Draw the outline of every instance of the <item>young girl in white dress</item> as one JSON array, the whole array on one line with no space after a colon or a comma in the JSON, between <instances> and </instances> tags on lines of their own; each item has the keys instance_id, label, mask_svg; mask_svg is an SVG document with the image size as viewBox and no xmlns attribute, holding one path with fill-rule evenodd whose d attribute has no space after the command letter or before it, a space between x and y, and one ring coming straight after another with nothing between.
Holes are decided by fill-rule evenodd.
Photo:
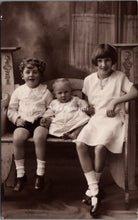
<instances>
[{"instance_id":1,"label":"young girl in white dress","mask_svg":"<svg viewBox=\"0 0 138 220\"><path fill-rule=\"evenodd\" d=\"M83 91L88 100L89 104L93 106L94 110L93 114L90 119L87 125L83 128L78 136L76 145L77 151L82 169L88 185L88 189L86 192L83 202L87 204L91 205L90 212L92 216L96 215L99 210L100 200L100 195L98 183L104 167L108 150L114 153L121 153L123 145L124 137L124 127L123 112L124 102L126 102L137 97L138 94L136 89L123 72L112 69L112 66L116 63L117 59L117 54L115 48L107 44L100 44L95 48L93 52L92 59L93 64L97 66L98 71L92 74L85 78L84 82ZM93 161L89 152L89 147L94 147L95 156L95 160Z\"/></svg>"},{"instance_id":2,"label":"young girl in white dress","mask_svg":"<svg viewBox=\"0 0 138 220\"><path fill-rule=\"evenodd\" d=\"M57 137L61 137L65 139L75 139L82 128L88 121L90 117L84 112L88 107L88 103L84 100L83 100L78 97L72 95L72 91L71 84L69 80L64 78L60 78L55 81L53 85L53 91L56 98L51 102L49 106L49 110L47 112L48 116L51 116L52 121L49 128L49 134Z\"/></svg>"}]
</instances>

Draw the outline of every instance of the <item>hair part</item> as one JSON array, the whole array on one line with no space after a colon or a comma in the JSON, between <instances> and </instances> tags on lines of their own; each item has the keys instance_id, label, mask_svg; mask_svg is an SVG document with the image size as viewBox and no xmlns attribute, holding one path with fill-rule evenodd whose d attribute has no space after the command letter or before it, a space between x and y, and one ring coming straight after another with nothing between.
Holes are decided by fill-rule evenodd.
<instances>
[{"instance_id":1,"label":"hair part","mask_svg":"<svg viewBox=\"0 0 138 220\"><path fill-rule=\"evenodd\" d=\"M32 66L32 68L37 67L39 72L40 72L41 75L43 75L46 65L46 63L41 60L34 58L26 58L28 59L23 59L19 66L19 71L20 69L21 75L22 75L24 68L28 66L27 65L31 64L29 65Z\"/></svg>"},{"instance_id":2,"label":"hair part","mask_svg":"<svg viewBox=\"0 0 138 220\"><path fill-rule=\"evenodd\" d=\"M92 62L96 67L97 65L97 59L100 58L111 58L112 62L112 64L115 64L117 61L117 53L116 49L112 46L108 44L99 44L99 45L95 47L93 52L92 55Z\"/></svg>"},{"instance_id":3,"label":"hair part","mask_svg":"<svg viewBox=\"0 0 138 220\"><path fill-rule=\"evenodd\" d=\"M52 86L54 91L56 86L56 85L62 83L67 84L68 87L72 89L71 82L66 78L58 78L60 79L56 79L53 84Z\"/></svg>"}]
</instances>

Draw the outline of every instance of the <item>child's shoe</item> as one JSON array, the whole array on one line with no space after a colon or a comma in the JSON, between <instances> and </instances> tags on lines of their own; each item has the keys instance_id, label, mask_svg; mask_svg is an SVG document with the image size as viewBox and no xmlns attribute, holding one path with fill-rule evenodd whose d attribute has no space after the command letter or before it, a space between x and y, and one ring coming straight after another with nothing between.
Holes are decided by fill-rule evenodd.
<instances>
[{"instance_id":1,"label":"child's shoe","mask_svg":"<svg viewBox=\"0 0 138 220\"><path fill-rule=\"evenodd\" d=\"M99 194L95 196L92 196L91 198L91 202L90 215L94 217L95 216L97 216L100 212L101 203L101 199L99 195Z\"/></svg>"},{"instance_id":2,"label":"child's shoe","mask_svg":"<svg viewBox=\"0 0 138 220\"><path fill-rule=\"evenodd\" d=\"M89 197L89 196L85 194L84 198L82 199L82 203L86 204L87 205L91 205L91 197Z\"/></svg>"},{"instance_id":3,"label":"child's shoe","mask_svg":"<svg viewBox=\"0 0 138 220\"><path fill-rule=\"evenodd\" d=\"M37 176L39 175L36 176L35 187L34 186L35 190L39 190L37 191L43 190L44 186L44 176Z\"/></svg>"},{"instance_id":4,"label":"child's shoe","mask_svg":"<svg viewBox=\"0 0 138 220\"><path fill-rule=\"evenodd\" d=\"M23 190L24 186L24 184L26 181L27 179L25 174L24 176L16 179L16 182L13 190L16 192L19 192Z\"/></svg>"}]
</instances>

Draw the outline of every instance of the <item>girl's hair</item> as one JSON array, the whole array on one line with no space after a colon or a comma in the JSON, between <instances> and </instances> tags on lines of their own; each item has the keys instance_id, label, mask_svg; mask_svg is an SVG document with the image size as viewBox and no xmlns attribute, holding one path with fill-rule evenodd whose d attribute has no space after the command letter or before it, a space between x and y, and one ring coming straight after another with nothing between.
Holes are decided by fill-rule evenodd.
<instances>
[{"instance_id":1,"label":"girl's hair","mask_svg":"<svg viewBox=\"0 0 138 220\"><path fill-rule=\"evenodd\" d=\"M35 67L36 66L41 74L42 76L43 74L45 69L46 63L41 60L34 58L26 58L28 59L23 59L19 66L19 69L21 73L22 74L25 67L27 67L28 63L29 64L33 67Z\"/></svg>"},{"instance_id":2,"label":"girl's hair","mask_svg":"<svg viewBox=\"0 0 138 220\"><path fill-rule=\"evenodd\" d=\"M60 79L56 79L53 84L53 86L52 84L53 90L54 90L57 84L62 83L67 84L68 87L72 89L71 82L66 78L58 78Z\"/></svg>"},{"instance_id":3,"label":"girl's hair","mask_svg":"<svg viewBox=\"0 0 138 220\"><path fill-rule=\"evenodd\" d=\"M99 44L99 45L95 47L93 52L92 55L92 62L96 67L97 65L97 59L100 58L105 58L110 57L112 61L112 64L115 64L117 61L117 53L115 48L108 44Z\"/></svg>"}]
</instances>

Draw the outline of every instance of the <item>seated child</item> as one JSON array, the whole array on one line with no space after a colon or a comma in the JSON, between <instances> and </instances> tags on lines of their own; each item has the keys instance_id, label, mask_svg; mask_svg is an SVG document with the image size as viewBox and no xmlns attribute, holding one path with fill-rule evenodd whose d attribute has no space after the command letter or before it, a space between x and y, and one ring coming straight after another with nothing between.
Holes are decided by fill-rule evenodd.
<instances>
[{"instance_id":1,"label":"seated child","mask_svg":"<svg viewBox=\"0 0 138 220\"><path fill-rule=\"evenodd\" d=\"M45 118L45 114L47 107L50 103L52 101L53 97L49 90L47 89L47 85L41 84L43 73L45 69L45 63L39 60L29 58L31 59L24 59L21 63L19 67L21 74L22 78L26 83L17 88L12 94L8 109L7 115L9 119L16 127L13 134L14 154L15 164L17 173L17 177L14 189L14 191L18 192L22 190L24 186L26 179L24 164L24 153L25 141L31 136L33 136L35 146L35 150L37 161L36 179L35 184L35 189L38 190L42 189L44 186L44 179L46 159L45 160L46 154L46 140L48 132L49 122L50 122L48 118Z\"/></svg>"},{"instance_id":2,"label":"seated child","mask_svg":"<svg viewBox=\"0 0 138 220\"><path fill-rule=\"evenodd\" d=\"M71 84L69 80L64 78L60 78L55 81L53 85L53 91L56 98L51 102L49 106L49 111L48 109L47 114L51 114L49 115L52 116L52 121L49 128L49 134L52 135L59 137L63 137L64 139L68 139L68 138L72 139L76 139L77 136L84 125L89 121L89 116L83 110L87 110L88 106L87 102L75 96L72 96L72 91Z\"/></svg>"}]
</instances>

